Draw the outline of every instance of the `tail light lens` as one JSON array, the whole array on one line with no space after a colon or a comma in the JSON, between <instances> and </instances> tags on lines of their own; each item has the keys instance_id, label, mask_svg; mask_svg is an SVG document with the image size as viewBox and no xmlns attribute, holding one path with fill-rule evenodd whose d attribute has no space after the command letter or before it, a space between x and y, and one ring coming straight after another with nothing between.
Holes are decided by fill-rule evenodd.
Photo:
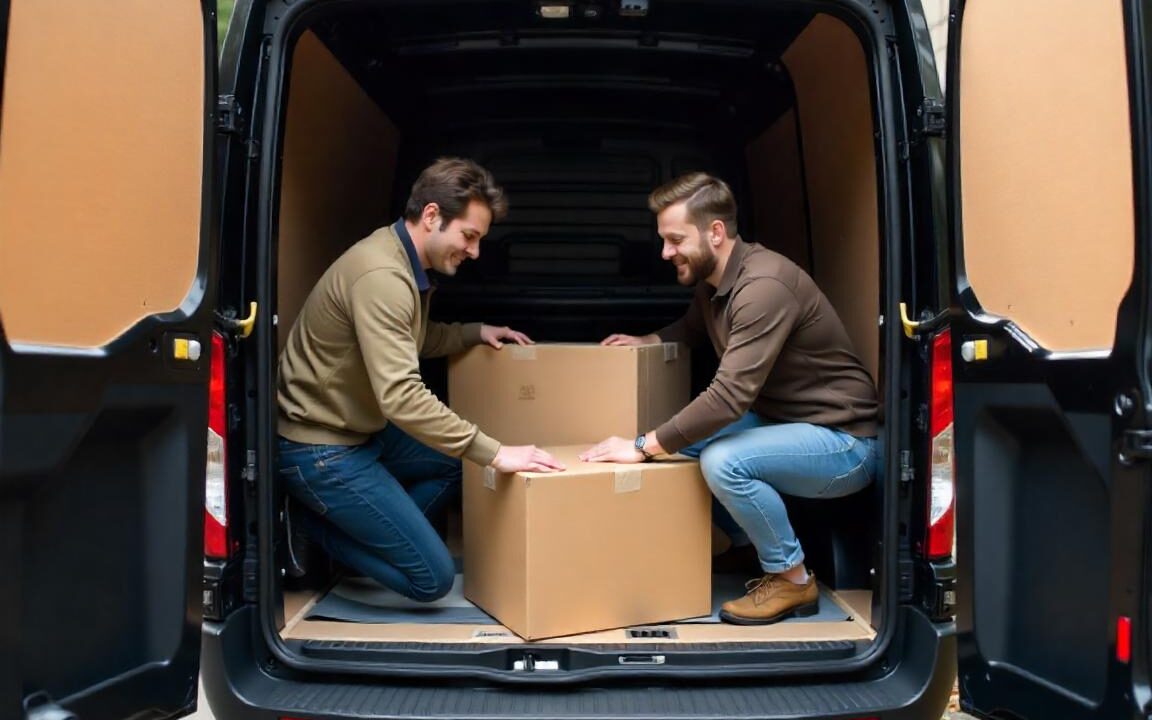
<instances>
[{"instance_id":1,"label":"tail light lens","mask_svg":"<svg viewBox=\"0 0 1152 720\"><path fill-rule=\"evenodd\" d=\"M942 559L952 556L955 524L953 397L953 381L950 331L946 329L933 339L931 374L930 420L929 427L931 440L930 455L930 468L931 476L926 545L926 555L931 559Z\"/></svg>"},{"instance_id":2,"label":"tail light lens","mask_svg":"<svg viewBox=\"0 0 1152 720\"><path fill-rule=\"evenodd\" d=\"M224 364L225 347L223 337L218 333L213 333L210 361L209 404L207 438L207 457L205 485L204 551L207 557L224 560L228 555L227 529L228 519L226 465L226 428Z\"/></svg>"}]
</instances>

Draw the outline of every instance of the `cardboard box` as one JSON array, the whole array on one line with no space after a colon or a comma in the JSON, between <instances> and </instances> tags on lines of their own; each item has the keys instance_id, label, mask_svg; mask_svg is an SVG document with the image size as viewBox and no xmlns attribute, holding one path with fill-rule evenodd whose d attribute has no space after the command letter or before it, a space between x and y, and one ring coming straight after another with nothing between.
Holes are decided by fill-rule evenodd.
<instances>
[{"instance_id":1,"label":"cardboard box","mask_svg":"<svg viewBox=\"0 0 1152 720\"><path fill-rule=\"evenodd\" d=\"M564 472L503 474L465 462L464 467L464 595L521 637L531 640L704 616L711 612L711 496L694 460L683 459L631 465L581 462L576 456L587 446L546 448L568 466Z\"/></svg>"},{"instance_id":2,"label":"cardboard box","mask_svg":"<svg viewBox=\"0 0 1152 720\"><path fill-rule=\"evenodd\" d=\"M689 354L684 346L673 343L628 347L608 347L591 344L545 344L530 346L505 345L501 351L481 345L450 359L448 387L449 404L459 415L477 424L483 432L508 445L570 445L596 442L614 434L627 438L654 429L684 407L689 401Z\"/></svg>"}]
</instances>

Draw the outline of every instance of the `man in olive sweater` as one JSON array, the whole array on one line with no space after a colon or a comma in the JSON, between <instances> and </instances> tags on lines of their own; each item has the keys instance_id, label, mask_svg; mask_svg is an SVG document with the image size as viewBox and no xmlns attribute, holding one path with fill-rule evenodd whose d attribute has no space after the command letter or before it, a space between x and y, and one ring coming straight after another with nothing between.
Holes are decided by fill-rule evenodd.
<instances>
[{"instance_id":1,"label":"man in olive sweater","mask_svg":"<svg viewBox=\"0 0 1152 720\"><path fill-rule=\"evenodd\" d=\"M499 349L505 340L525 345L532 341L520 331L480 324L445 324L428 321L430 286L427 269L453 276L463 260L479 256L479 243L493 221L507 212L503 193L486 170L468 159L441 158L424 170L414 184L402 218L353 245L329 267L309 295L289 335L279 361L278 396L279 472L287 491L307 508L307 531L337 560L411 599L431 602L450 591L455 575L453 558L428 520L459 490L462 458L506 472L545 472L563 468L553 457L534 446L503 446L449 409L427 388L420 374L419 357L445 356L483 342Z\"/></svg>"},{"instance_id":2,"label":"man in olive sweater","mask_svg":"<svg viewBox=\"0 0 1152 720\"><path fill-rule=\"evenodd\" d=\"M818 610L818 590L779 494L825 498L843 497L867 486L875 477L878 400L873 381L856 355L840 319L825 296L802 269L778 253L740 239L736 232L737 206L730 188L721 180L699 172L678 178L652 192L649 200L663 241L662 257L675 264L679 283L697 288L685 317L651 335L640 337L616 334L602 341L609 346L678 341L693 345L710 343L719 357L719 367L709 387L666 423L634 439L610 437L580 455L585 461L642 462L657 454L677 452L699 458L705 481L738 527L730 529L734 546L752 545L764 574L744 596L722 605L721 619L738 624L766 624L796 615L811 615Z\"/></svg>"}]
</instances>

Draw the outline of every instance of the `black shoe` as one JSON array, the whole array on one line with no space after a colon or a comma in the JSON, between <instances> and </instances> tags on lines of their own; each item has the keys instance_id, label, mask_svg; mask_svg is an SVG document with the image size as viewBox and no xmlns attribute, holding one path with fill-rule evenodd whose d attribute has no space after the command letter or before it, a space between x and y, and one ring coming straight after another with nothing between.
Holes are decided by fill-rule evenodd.
<instances>
[{"instance_id":1,"label":"black shoe","mask_svg":"<svg viewBox=\"0 0 1152 720\"><path fill-rule=\"evenodd\" d=\"M748 577L761 576L765 573L761 568L757 552L752 544L734 546L712 558L712 570L714 574L737 575Z\"/></svg>"}]
</instances>

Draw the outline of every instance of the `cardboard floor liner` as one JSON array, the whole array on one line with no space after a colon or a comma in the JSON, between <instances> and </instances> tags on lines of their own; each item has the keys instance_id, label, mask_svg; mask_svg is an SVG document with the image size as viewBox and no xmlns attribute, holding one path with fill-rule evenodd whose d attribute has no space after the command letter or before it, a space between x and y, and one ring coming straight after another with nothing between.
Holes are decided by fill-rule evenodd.
<instances>
[{"instance_id":1,"label":"cardboard floor liner","mask_svg":"<svg viewBox=\"0 0 1152 720\"><path fill-rule=\"evenodd\" d=\"M452 592L445 598L430 604L415 603L364 579L347 579L327 593L306 598L294 593L285 596L286 639L310 639L413 642L525 642L461 597L459 576ZM846 591L842 594L822 588L820 613L810 618L786 620L772 626L742 627L719 623L716 616L666 624L659 627L675 628L675 642L737 642L741 641L870 639L875 633L868 624L871 595L868 591ZM652 642L628 637L625 628L555 639L548 641L576 644L634 642ZM742 590L742 581L734 576L717 576L714 585L715 606Z\"/></svg>"}]
</instances>

